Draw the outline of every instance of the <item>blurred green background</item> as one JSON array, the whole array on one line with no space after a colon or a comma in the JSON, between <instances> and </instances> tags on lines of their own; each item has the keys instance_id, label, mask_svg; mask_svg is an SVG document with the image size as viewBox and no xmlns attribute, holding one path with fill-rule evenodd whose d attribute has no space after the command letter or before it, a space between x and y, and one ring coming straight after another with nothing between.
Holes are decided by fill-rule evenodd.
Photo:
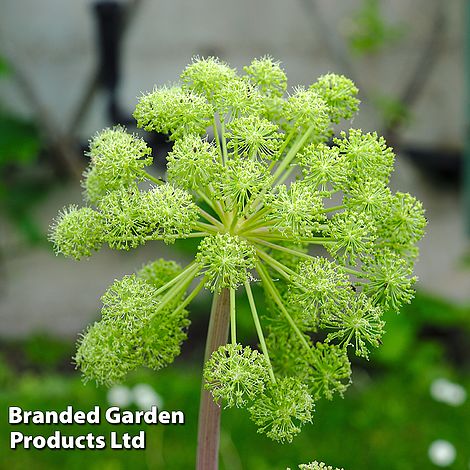
<instances>
[{"instance_id":1,"label":"blurred green background","mask_svg":"<svg viewBox=\"0 0 470 470\"><path fill-rule=\"evenodd\" d=\"M0 337L0 468L183 469L194 467L202 355L209 310L209 295L200 296L191 311L192 326L181 357L168 369L157 373L141 370L131 375L121 391L127 398L129 410L139 407L138 384L147 384L147 400L162 400L165 410L182 409L186 415L185 426L62 426L64 434L74 434L147 431L146 451L92 451L8 450L11 430L48 436L56 427L8 426L7 407L13 405L33 410L64 409L69 404L86 411L97 404L105 408L114 401L107 390L83 384L72 362L77 334L99 315L99 298L112 280L135 271L146 261L159 257L184 259L193 247L189 241L172 247L148 246L131 253L102 252L82 264L55 257L46 237L49 222L63 205L80 202L79 176L87 162L84 154L88 138L101 128L120 122L134 130L131 115L138 93L175 79L193 54L216 55L239 67L266 53L284 62L291 85L310 82L327 71L348 74L361 88L362 109L352 126L383 133L398 155L392 188L414 193L426 206L429 225L417 269L420 280L415 301L398 314L388 314L384 344L368 361L356 360L353 365L353 383L342 399L318 402L314 420L292 444L278 445L259 435L244 410L223 411L221 442L221 469L282 469L318 459L349 470L375 469L396 470L439 468L470 469L470 341L470 261L467 226L470 213L463 197L470 185L464 178L466 134L466 77L464 71L466 2L353 0L332 3L325 0L216 2L209 0L199 2L101 1L63 2L56 0L3 0L0 22L0 314L3 322ZM168 144L165 136L146 136L153 148L157 171L163 172ZM248 344L255 344L247 305L240 304L240 334ZM447 459L429 455L433 441L446 440L456 453Z\"/></svg>"}]
</instances>

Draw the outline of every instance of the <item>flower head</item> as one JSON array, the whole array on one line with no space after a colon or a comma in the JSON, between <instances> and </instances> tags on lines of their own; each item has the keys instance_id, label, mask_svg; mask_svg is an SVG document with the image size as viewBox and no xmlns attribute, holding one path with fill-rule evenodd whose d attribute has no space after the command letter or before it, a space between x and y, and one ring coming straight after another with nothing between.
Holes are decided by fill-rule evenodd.
<instances>
[{"instance_id":1,"label":"flower head","mask_svg":"<svg viewBox=\"0 0 470 470\"><path fill-rule=\"evenodd\" d=\"M294 305L298 305L303 313L301 317L304 325L315 330L321 318L333 309L337 308L339 304L351 295L351 284L347 275L339 265L322 257L317 257L299 263L297 270L297 275L293 277L290 289L290 299Z\"/></svg>"},{"instance_id":2,"label":"flower head","mask_svg":"<svg viewBox=\"0 0 470 470\"><path fill-rule=\"evenodd\" d=\"M228 146L233 149L235 154L247 158L276 159L278 151L280 147L282 136L278 131L278 126L264 118L254 115L244 116L232 120L228 127Z\"/></svg>"},{"instance_id":3,"label":"flower head","mask_svg":"<svg viewBox=\"0 0 470 470\"><path fill-rule=\"evenodd\" d=\"M345 132L341 132L341 139L334 139L335 144L338 146L340 153L348 164L348 180L352 183L356 182L361 183L365 181L382 181L386 184L393 169L394 157L392 149L387 146L383 137L379 137L376 133L364 133L358 129L350 129L348 137Z\"/></svg>"},{"instance_id":4,"label":"flower head","mask_svg":"<svg viewBox=\"0 0 470 470\"><path fill-rule=\"evenodd\" d=\"M203 267L203 271L207 280L205 284L213 291L219 291L223 288L230 288L235 289L250 278L249 270L253 268L254 248L245 241L236 236L225 233L205 238L201 243L196 258L197 262Z\"/></svg>"},{"instance_id":5,"label":"flower head","mask_svg":"<svg viewBox=\"0 0 470 470\"><path fill-rule=\"evenodd\" d=\"M330 121L328 115L329 109L326 103L317 93L312 90L306 90L302 87L298 87L285 103L285 118L294 129L305 132L307 129L312 128L316 140L322 141L328 136L329 132Z\"/></svg>"},{"instance_id":6,"label":"flower head","mask_svg":"<svg viewBox=\"0 0 470 470\"><path fill-rule=\"evenodd\" d=\"M273 60L270 56L266 56L260 59L254 59L249 66L244 67L244 70L251 81L258 86L261 92L269 96L276 96L281 97L287 89L287 76L280 66L280 62Z\"/></svg>"},{"instance_id":7,"label":"flower head","mask_svg":"<svg viewBox=\"0 0 470 470\"><path fill-rule=\"evenodd\" d=\"M324 191L341 189L344 184L344 180L346 176L346 167L344 159L339 157L339 151L338 147L330 147L321 143L317 145L312 144L305 148L299 155L298 160L299 164L302 168L304 176L304 181L310 185L312 189Z\"/></svg>"},{"instance_id":8,"label":"flower head","mask_svg":"<svg viewBox=\"0 0 470 470\"><path fill-rule=\"evenodd\" d=\"M244 406L263 392L269 380L268 371L268 365L263 355L247 346L244 348L239 344L228 344L221 347L213 353L210 359L206 362L204 370L205 388L209 390L217 403L221 400L225 402L227 407L239 407Z\"/></svg>"},{"instance_id":9,"label":"flower head","mask_svg":"<svg viewBox=\"0 0 470 470\"><path fill-rule=\"evenodd\" d=\"M328 465L323 462L314 461L308 464L300 464L299 467L300 470L343 470L345 469L333 468L332 466Z\"/></svg>"},{"instance_id":10,"label":"flower head","mask_svg":"<svg viewBox=\"0 0 470 470\"><path fill-rule=\"evenodd\" d=\"M385 323L382 318L382 311L380 307L374 305L371 299L362 293L355 297L351 297L348 302L343 303L342 308L332 312L323 321L323 327L327 329L333 329L334 331L328 334L327 341L339 340L339 344L346 346L353 344L357 355L367 359L369 354L368 348L368 344L375 347L379 346L381 342L381 338L384 333L384 329Z\"/></svg>"},{"instance_id":11,"label":"flower head","mask_svg":"<svg viewBox=\"0 0 470 470\"><path fill-rule=\"evenodd\" d=\"M226 165L226 175L220 182L219 186L221 194L225 201L227 209L237 211L241 214L249 212L251 203L264 191L269 190L272 179L264 164L260 162L252 160L247 160L239 158L231 161Z\"/></svg>"},{"instance_id":12,"label":"flower head","mask_svg":"<svg viewBox=\"0 0 470 470\"><path fill-rule=\"evenodd\" d=\"M100 248L103 242L103 229L100 214L88 207L79 208L75 205L71 205L67 208L63 209L55 220L51 227L49 239L54 245L56 254L62 253L65 256L74 258L78 260L84 257L89 257L92 253Z\"/></svg>"},{"instance_id":13,"label":"flower head","mask_svg":"<svg viewBox=\"0 0 470 470\"><path fill-rule=\"evenodd\" d=\"M363 267L364 277L370 282L362 283L364 292L372 299L374 303L381 305L385 308L390 308L397 311L403 303L410 303L414 296L413 284L416 282L417 278L412 275L412 268L408 262L395 253L388 249L385 249L374 257L366 260Z\"/></svg>"},{"instance_id":14,"label":"flower head","mask_svg":"<svg viewBox=\"0 0 470 470\"><path fill-rule=\"evenodd\" d=\"M312 190L308 185L301 182L295 182L289 188L284 185L279 185L277 193L271 197L269 212L266 218L274 222L274 227L287 238L298 239L307 238L315 232L319 231L321 222L326 220L323 210L323 201L321 195Z\"/></svg>"},{"instance_id":15,"label":"flower head","mask_svg":"<svg viewBox=\"0 0 470 470\"><path fill-rule=\"evenodd\" d=\"M309 88L320 95L328 105L330 120L334 123L338 123L342 119L351 119L358 110L359 101L356 97L358 93L358 89L351 80L343 76L330 73L322 76Z\"/></svg>"},{"instance_id":16,"label":"flower head","mask_svg":"<svg viewBox=\"0 0 470 470\"><path fill-rule=\"evenodd\" d=\"M152 163L151 150L144 141L135 135L127 133L123 127L118 126L106 129L96 135L90 142L90 148L89 155L91 159L91 166L85 171L83 185L86 197L89 201L95 204L109 191L113 191L144 179L143 169Z\"/></svg>"},{"instance_id":17,"label":"flower head","mask_svg":"<svg viewBox=\"0 0 470 470\"><path fill-rule=\"evenodd\" d=\"M258 432L265 433L271 438L279 442L291 442L294 436L301 431L301 426L306 423L312 421L313 401L306 386L294 378L290 377L286 377L271 385L263 395L255 401L253 405L249 408L251 418L259 427Z\"/></svg>"},{"instance_id":18,"label":"flower head","mask_svg":"<svg viewBox=\"0 0 470 470\"><path fill-rule=\"evenodd\" d=\"M212 107L206 102L204 98L193 92L183 90L178 86L158 88L152 92L141 97L134 113L134 116L137 121L137 125L148 131L155 131L160 133L169 134L171 139L175 140L189 134L203 135L209 123L212 113Z\"/></svg>"},{"instance_id":19,"label":"flower head","mask_svg":"<svg viewBox=\"0 0 470 470\"><path fill-rule=\"evenodd\" d=\"M194 259L185 266L159 259L144 265L137 273L115 281L103 297L102 318L81 336L75 360L85 377L108 385L124 380L127 372L142 365L157 370L172 362L179 353L189 324L187 307L204 287L214 293L214 319L230 323L230 342L214 351L204 368L206 386L216 401L228 406L247 407L260 432L279 442L290 442L304 424L311 421L314 401L344 394L352 375L348 355L353 347L357 356L368 357L370 347L379 347L384 330L383 309L396 309L413 298L413 266L426 223L421 203L407 193L392 194L388 186L395 156L381 136L352 129L332 139L336 125L343 119L350 119L358 109L357 88L347 77L326 74L308 88L298 87L286 96L287 78L279 63L268 56L253 60L240 76L229 64L213 57L195 58L182 73L178 84L156 88L140 98L134 113L138 126L148 131L166 134L172 142L165 179L158 179L145 171L152 161L150 149L141 138L118 126L97 134L90 144L91 163L84 176L85 199L97 208L71 206L60 213L50 234L56 251L80 260L107 243L113 249L128 250L157 240L168 244L188 237L197 239ZM240 294L246 294L260 352L242 345L236 333L240 311L238 300ZM256 305L260 294L265 294L267 315ZM328 468L314 461L309 468Z\"/></svg>"},{"instance_id":20,"label":"flower head","mask_svg":"<svg viewBox=\"0 0 470 470\"><path fill-rule=\"evenodd\" d=\"M176 186L186 190L194 190L203 189L214 182L221 170L217 161L218 155L216 147L207 141L196 135L188 135L175 142L172 150L167 157L168 162L167 169L168 181L172 183Z\"/></svg>"}]
</instances>

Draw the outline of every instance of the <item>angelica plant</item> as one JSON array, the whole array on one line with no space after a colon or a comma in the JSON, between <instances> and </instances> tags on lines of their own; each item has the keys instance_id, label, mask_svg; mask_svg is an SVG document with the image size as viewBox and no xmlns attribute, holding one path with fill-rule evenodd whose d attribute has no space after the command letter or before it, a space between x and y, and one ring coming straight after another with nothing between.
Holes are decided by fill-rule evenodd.
<instances>
[{"instance_id":1,"label":"angelica plant","mask_svg":"<svg viewBox=\"0 0 470 470\"><path fill-rule=\"evenodd\" d=\"M128 372L142 365L157 370L171 363L179 353L189 324L187 307L203 288L214 294L207 340L199 424L198 469L216 469L221 407L245 408L260 432L279 442L291 442L305 424L312 423L316 401L344 394L351 380L350 353L367 359L371 350L379 346L384 332L383 310L396 310L413 298L413 266L426 223L421 203L409 194L393 193L388 186L395 156L381 136L353 129L334 138L334 126L342 120L350 120L358 110L357 87L345 77L328 73L307 88L299 87L287 94L287 78L279 63L268 57L253 60L242 74L216 58L196 59L184 69L178 84L156 88L139 99L134 115L140 128L169 135L174 144L168 158L166 181L150 173L151 151L142 139L119 126L101 131L90 141L90 164L83 180L85 207L70 206L60 213L50 233L57 253L80 260L105 245L123 251L158 240L171 245L176 239L195 238L201 239L193 261L183 268L174 262L157 259L135 273L114 282L103 297L102 319L86 330L79 340L75 361L86 379L109 385L124 380ZM259 349L241 344L237 335L237 294L247 295ZM266 311L259 312L260 290L266 297Z\"/></svg>"}]
</instances>

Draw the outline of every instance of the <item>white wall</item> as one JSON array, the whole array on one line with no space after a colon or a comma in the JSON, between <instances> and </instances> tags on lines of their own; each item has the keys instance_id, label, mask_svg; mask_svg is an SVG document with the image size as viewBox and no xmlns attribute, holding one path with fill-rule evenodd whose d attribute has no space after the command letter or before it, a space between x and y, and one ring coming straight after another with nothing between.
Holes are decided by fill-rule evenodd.
<instances>
[{"instance_id":1,"label":"white wall","mask_svg":"<svg viewBox=\"0 0 470 470\"><path fill-rule=\"evenodd\" d=\"M231 1L209 0L196 1L182 0L163 1L143 0L124 44L123 79L121 92L122 104L131 112L140 93L158 84L174 81L193 55L217 54L239 68L255 57L269 53L284 63L292 85L311 82L319 75L328 71L344 72L332 56L328 44L334 43L339 48L346 48L346 38L351 26L351 14L363 4L361 0L334 2L327 0L243 0ZM59 124L66 124L83 91L84 83L94 70L94 26L90 0L2 0L0 8L0 48L8 47L26 72L42 100ZM406 134L408 140L448 146L461 145L463 138L463 72L462 57L464 0L450 0L445 3L446 28L440 45L436 67L414 109L414 118ZM410 75L428 37L435 7L441 0L395 0L391 2L382 1L384 15L389 23L403 26L405 33L401 39L375 56L355 59L354 70L360 84L368 94L397 95ZM12 80L0 80L0 100L19 112L28 113L29 108ZM105 125L103 97L98 96L79 134L86 138ZM354 124L375 130L378 126L377 115L366 107ZM314 17L304 5L315 4L317 13ZM326 28L321 29L317 18L322 18Z\"/></svg>"}]
</instances>

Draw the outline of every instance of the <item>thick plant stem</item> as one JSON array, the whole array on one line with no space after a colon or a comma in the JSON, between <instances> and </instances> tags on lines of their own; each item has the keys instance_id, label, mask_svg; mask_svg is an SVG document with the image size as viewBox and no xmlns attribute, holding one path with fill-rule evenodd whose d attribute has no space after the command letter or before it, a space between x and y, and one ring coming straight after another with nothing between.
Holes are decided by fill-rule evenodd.
<instances>
[{"instance_id":1,"label":"thick plant stem","mask_svg":"<svg viewBox=\"0 0 470 470\"><path fill-rule=\"evenodd\" d=\"M201 397L199 413L198 434L197 463L196 470L218 470L218 461L220 430L220 422L221 410L220 406L215 403L209 391L205 390L203 380L201 392ZM227 343L229 323L230 321L230 302L229 289L224 288L219 294L214 294L206 344L204 363L208 360L210 356L218 347Z\"/></svg>"}]
</instances>

